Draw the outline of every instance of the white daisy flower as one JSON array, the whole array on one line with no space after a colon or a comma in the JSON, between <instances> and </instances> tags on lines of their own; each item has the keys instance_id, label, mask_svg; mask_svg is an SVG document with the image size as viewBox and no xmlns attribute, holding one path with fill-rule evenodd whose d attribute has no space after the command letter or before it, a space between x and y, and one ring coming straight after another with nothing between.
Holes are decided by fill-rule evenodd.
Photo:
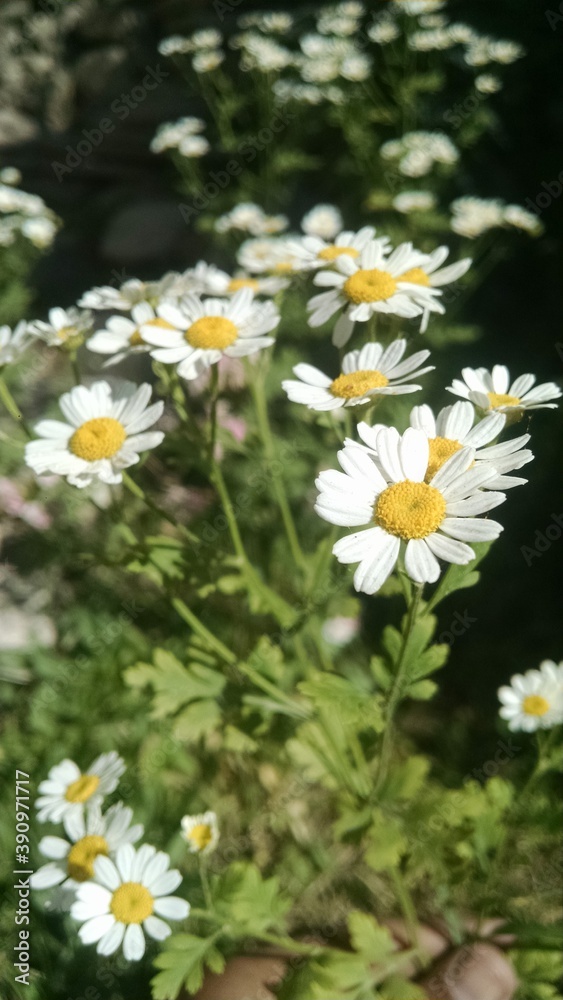
<instances>
[{"instance_id":1,"label":"white daisy flower","mask_svg":"<svg viewBox=\"0 0 563 1000\"><path fill-rule=\"evenodd\" d=\"M295 251L295 244L299 238L293 238L289 237L265 237L246 240L241 246L237 254L237 261L243 270L252 274L259 274L268 273L278 276L291 275L303 269L303 262L297 255Z\"/></svg>"},{"instance_id":2,"label":"white daisy flower","mask_svg":"<svg viewBox=\"0 0 563 1000\"><path fill-rule=\"evenodd\" d=\"M301 227L304 233L308 236L319 237L323 240L333 240L341 230L342 226L342 217L339 209L332 205L328 204L319 204L313 208L305 215L301 221Z\"/></svg>"},{"instance_id":3,"label":"white daisy flower","mask_svg":"<svg viewBox=\"0 0 563 1000\"><path fill-rule=\"evenodd\" d=\"M433 366L419 367L431 355L429 350L418 352L406 361L401 361L407 346L406 340L401 339L393 342L384 350L380 343L367 343L361 350L351 351L342 360L342 373L333 381L318 369L306 364L299 364L292 369L300 381L284 380L282 385L290 400L307 405L310 410L330 410L369 403L375 395L395 395L414 392L422 387L410 381L433 369Z\"/></svg>"},{"instance_id":4,"label":"white daisy flower","mask_svg":"<svg viewBox=\"0 0 563 1000\"><path fill-rule=\"evenodd\" d=\"M302 266L308 270L331 267L338 258L343 255L355 259L359 258L361 252L368 244L374 240L376 229L372 226L364 226L358 232L348 231L343 231L337 234L334 239L328 241L318 236L312 235L307 235L289 243L291 251L302 261ZM389 246L388 237L378 238L377 242L385 252Z\"/></svg>"},{"instance_id":5,"label":"white daisy flower","mask_svg":"<svg viewBox=\"0 0 563 1000\"><path fill-rule=\"evenodd\" d=\"M179 153L187 158L198 158L207 154L211 148L209 141L203 136L196 135L187 136L180 141L177 148Z\"/></svg>"},{"instance_id":6,"label":"white daisy flower","mask_svg":"<svg viewBox=\"0 0 563 1000\"><path fill-rule=\"evenodd\" d=\"M265 214L262 208L255 203L247 202L243 202L234 207L231 211L217 218L214 225L216 231L222 233L231 231L233 229L251 233L253 235L259 235L262 231L262 225Z\"/></svg>"},{"instance_id":7,"label":"white daisy flower","mask_svg":"<svg viewBox=\"0 0 563 1000\"><path fill-rule=\"evenodd\" d=\"M225 54L219 49L196 52L192 60L192 67L196 73L200 74L213 71L221 65L225 58Z\"/></svg>"},{"instance_id":8,"label":"white daisy flower","mask_svg":"<svg viewBox=\"0 0 563 1000\"><path fill-rule=\"evenodd\" d=\"M185 291L191 290L206 294L219 296L232 295L244 288L248 288L256 296L270 297L287 288L290 283L287 279L265 276L252 276L240 271L231 276L217 267L200 262L193 271L194 279L197 271L197 278L194 282L194 287ZM196 280L200 286L195 288Z\"/></svg>"},{"instance_id":9,"label":"white daisy flower","mask_svg":"<svg viewBox=\"0 0 563 1000\"><path fill-rule=\"evenodd\" d=\"M13 330L7 325L0 326L0 368L11 363L21 356L34 340L34 337L26 321L21 320Z\"/></svg>"},{"instance_id":10,"label":"white daisy flower","mask_svg":"<svg viewBox=\"0 0 563 1000\"><path fill-rule=\"evenodd\" d=\"M487 94L492 94L498 92L502 87L502 81L497 77L491 74L480 74L475 80L475 87L480 93Z\"/></svg>"},{"instance_id":11,"label":"white daisy flower","mask_svg":"<svg viewBox=\"0 0 563 1000\"><path fill-rule=\"evenodd\" d=\"M393 199L392 203L394 208L401 213L408 214L414 212L423 212L432 210L436 205L436 198L431 192L425 191L403 191Z\"/></svg>"},{"instance_id":12,"label":"white daisy flower","mask_svg":"<svg viewBox=\"0 0 563 1000\"><path fill-rule=\"evenodd\" d=\"M437 248L430 254L426 255L419 265L412 268L400 275L401 281L420 286L421 289L438 288L456 281L467 272L472 262L472 258L465 258L445 267L441 267L449 253L449 248L442 246ZM425 332L428 322L430 310L426 303L425 294L419 298L419 303L424 309L423 319L421 325L421 332ZM417 301L417 293L411 291L412 298Z\"/></svg>"},{"instance_id":13,"label":"white daisy flower","mask_svg":"<svg viewBox=\"0 0 563 1000\"><path fill-rule=\"evenodd\" d=\"M131 318L120 316L112 316L107 322L105 328L98 331L87 341L86 347L95 353L112 356L104 365L113 365L118 363L130 354L143 353L151 351L151 345L144 340L141 331L142 326L151 326L171 330L175 329L164 320L157 316L151 305L146 302L141 302L131 308Z\"/></svg>"},{"instance_id":14,"label":"white daisy flower","mask_svg":"<svg viewBox=\"0 0 563 1000\"><path fill-rule=\"evenodd\" d=\"M180 885L182 877L179 871L169 868L170 856L146 844L136 850L129 843L117 849L115 862L100 855L94 861L94 880L77 886L76 900L71 909L71 916L82 923L78 935L84 944L97 943L97 954L112 955L122 946L124 957L131 962L141 959L145 951L145 934L159 942L170 936L171 930L165 920L183 920L189 915L190 906L186 901L168 894Z\"/></svg>"},{"instance_id":15,"label":"white daisy flower","mask_svg":"<svg viewBox=\"0 0 563 1000\"><path fill-rule=\"evenodd\" d=\"M58 227L54 220L45 216L38 216L25 219L21 226L21 233L35 245L38 249L43 249L51 245L57 232Z\"/></svg>"},{"instance_id":16,"label":"white daisy flower","mask_svg":"<svg viewBox=\"0 0 563 1000\"><path fill-rule=\"evenodd\" d=\"M242 288L228 300L211 298L204 301L194 294L188 294L176 305L164 302L157 310L159 316L174 327L174 331L160 330L153 326L142 326L143 338L156 348L151 350L152 357L167 364L177 364L178 374L189 380L196 378L224 355L228 357L241 357L253 354L274 343L274 338L264 335L275 329L279 322L279 312L273 303L255 303L251 289Z\"/></svg>"},{"instance_id":17,"label":"white daisy flower","mask_svg":"<svg viewBox=\"0 0 563 1000\"><path fill-rule=\"evenodd\" d=\"M539 235L543 230L543 226L537 215L516 204L508 204L504 210L503 217L505 224L525 231L534 236Z\"/></svg>"},{"instance_id":18,"label":"white daisy flower","mask_svg":"<svg viewBox=\"0 0 563 1000\"><path fill-rule=\"evenodd\" d=\"M484 368L474 369L467 367L462 370L463 381L455 379L447 391L469 400L482 410L486 411L497 410L517 419L522 416L524 411L542 408L556 408L557 404L550 401L561 397L561 389L552 382L533 387L537 377L530 373L519 376L511 384L509 370L503 365L495 365L491 372Z\"/></svg>"},{"instance_id":19,"label":"white daisy flower","mask_svg":"<svg viewBox=\"0 0 563 1000\"><path fill-rule=\"evenodd\" d=\"M48 419L41 422L34 428L40 439L27 443L25 455L26 463L39 475L49 472L66 477L70 484L82 488L99 478L104 483L116 484L122 482L122 470L139 462L139 452L159 446L164 436L161 431L147 431L161 416L164 405L162 400L148 407L152 389L150 385L144 384L138 387L126 382L113 391L108 383L101 381L92 384L89 388L79 385L61 397L59 405L67 422Z\"/></svg>"},{"instance_id":20,"label":"white daisy flower","mask_svg":"<svg viewBox=\"0 0 563 1000\"><path fill-rule=\"evenodd\" d=\"M533 460L533 453L523 447L530 441L530 435L526 434L498 444L492 444L506 425L506 418L503 413L495 412L486 416L475 424L475 409L470 401L461 401L443 408L436 417L428 405L414 406L410 416L410 425L424 432L429 439L430 455L426 481L430 480L449 458L463 447L475 448L475 463L485 461L493 465L498 474L486 484L485 489L502 490L526 483L525 479L509 476L505 474L523 466ZM372 448L375 442L374 429L363 423L357 429L366 445L370 440Z\"/></svg>"},{"instance_id":21,"label":"white daisy flower","mask_svg":"<svg viewBox=\"0 0 563 1000\"><path fill-rule=\"evenodd\" d=\"M512 731L534 732L539 729L548 729L563 722L563 676L560 668L550 661L544 661L539 670L530 670L523 675L519 674L512 676L510 685L499 688L498 695L502 704L499 713L502 718L508 721L508 728Z\"/></svg>"},{"instance_id":22,"label":"white daisy flower","mask_svg":"<svg viewBox=\"0 0 563 1000\"><path fill-rule=\"evenodd\" d=\"M51 769L46 779L40 783L38 790L40 794L36 801L38 822L52 821L57 822L70 817L81 816L85 807L99 806L105 796L114 791L122 774L125 770L125 763L114 750L98 757L85 772L81 772L77 764L70 759L66 759Z\"/></svg>"},{"instance_id":23,"label":"white daisy flower","mask_svg":"<svg viewBox=\"0 0 563 1000\"><path fill-rule=\"evenodd\" d=\"M324 325L335 313L345 309L334 327L332 342L339 347L343 346L352 334L355 322L367 320L377 312L388 313L408 318L418 316L428 311L444 313L444 309L433 296L440 294L438 290L405 280L401 276L419 267L428 257L414 250L411 243L401 244L386 258L384 248L378 240L371 240L360 252L358 257L340 255L334 260L334 270L318 272L314 279L315 284L330 287L330 291L315 296L308 302L309 324L314 327Z\"/></svg>"},{"instance_id":24,"label":"white daisy flower","mask_svg":"<svg viewBox=\"0 0 563 1000\"><path fill-rule=\"evenodd\" d=\"M399 27L391 17L384 16L368 27L367 32L370 39L375 43L383 45L388 44L398 38L401 32Z\"/></svg>"},{"instance_id":25,"label":"white daisy flower","mask_svg":"<svg viewBox=\"0 0 563 1000\"><path fill-rule=\"evenodd\" d=\"M341 563L359 563L354 576L356 591L372 594L379 590L393 570L399 557L401 542L405 543L405 571L415 583L435 582L440 574L439 559L464 566L474 558L474 551L467 542L489 541L498 537L503 527L497 522L475 517L504 502L504 493L481 490L496 471L485 462L473 467L475 451L471 448L463 448L451 457L427 484L426 478L430 456L428 439L422 431L409 427L402 436L395 428L381 428L376 439L377 458L356 447L346 447L337 455L343 471L323 471L315 482L320 492L314 508L320 516L331 523L348 527L370 526L341 538L333 548L333 553Z\"/></svg>"},{"instance_id":26,"label":"white daisy flower","mask_svg":"<svg viewBox=\"0 0 563 1000\"><path fill-rule=\"evenodd\" d=\"M65 889L74 889L78 884L94 878L94 861L99 855L110 856L124 843L135 843L143 835L143 826L139 824L131 826L134 811L120 803L111 807L103 816L99 806L89 807L86 812L66 815L63 821L68 839L52 836L43 837L38 846L41 854L52 860L38 869L31 877L30 884L33 889L45 889L60 885Z\"/></svg>"},{"instance_id":27,"label":"white daisy flower","mask_svg":"<svg viewBox=\"0 0 563 1000\"><path fill-rule=\"evenodd\" d=\"M450 206L453 213L450 224L452 231L468 238L476 238L491 229L504 225L504 203L498 199L482 199L475 197L466 196L453 201Z\"/></svg>"},{"instance_id":28,"label":"white daisy flower","mask_svg":"<svg viewBox=\"0 0 563 1000\"><path fill-rule=\"evenodd\" d=\"M79 345L92 328L92 315L89 310L80 311L73 307L67 310L58 307L50 310L48 314L49 322L34 321L29 324L29 331L51 346L64 347Z\"/></svg>"},{"instance_id":29,"label":"white daisy flower","mask_svg":"<svg viewBox=\"0 0 563 1000\"><path fill-rule=\"evenodd\" d=\"M203 814L197 815L185 815L181 821L182 836L187 841L191 853L205 855L212 853L215 849L219 840L219 831L217 817L214 811L208 811Z\"/></svg>"},{"instance_id":30,"label":"white daisy flower","mask_svg":"<svg viewBox=\"0 0 563 1000\"><path fill-rule=\"evenodd\" d=\"M153 306L159 302L161 298L173 293L173 288L179 277L176 272L168 272L158 281L145 282L135 278L129 279L116 288L109 286L96 287L85 293L79 301L78 305L92 310L105 310L130 311L132 307L141 302L147 302Z\"/></svg>"}]
</instances>

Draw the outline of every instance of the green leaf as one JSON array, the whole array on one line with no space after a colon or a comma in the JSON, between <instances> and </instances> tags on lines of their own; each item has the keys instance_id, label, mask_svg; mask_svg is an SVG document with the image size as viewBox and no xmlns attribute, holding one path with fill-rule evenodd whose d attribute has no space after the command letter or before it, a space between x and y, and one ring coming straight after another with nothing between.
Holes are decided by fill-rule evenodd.
<instances>
[{"instance_id":1,"label":"green leaf","mask_svg":"<svg viewBox=\"0 0 563 1000\"><path fill-rule=\"evenodd\" d=\"M427 758L420 756L412 756L405 761L394 766L384 786L382 797L388 800L408 800L414 798L420 791L430 768L430 763Z\"/></svg>"},{"instance_id":2,"label":"green leaf","mask_svg":"<svg viewBox=\"0 0 563 1000\"><path fill-rule=\"evenodd\" d=\"M368 837L368 845L365 855L365 862L376 871L383 871L389 868L396 867L407 850L408 844L401 822L378 811L375 815Z\"/></svg>"},{"instance_id":3,"label":"green leaf","mask_svg":"<svg viewBox=\"0 0 563 1000\"><path fill-rule=\"evenodd\" d=\"M189 934L176 934L167 940L163 950L154 960L154 965L162 971L151 980L153 1000L175 1000L184 986L190 992L195 993L202 986L205 964L215 972L223 971L225 964L224 958L214 946L214 938L205 939Z\"/></svg>"},{"instance_id":4,"label":"green leaf","mask_svg":"<svg viewBox=\"0 0 563 1000\"><path fill-rule=\"evenodd\" d=\"M388 929L380 925L373 916L359 911L353 911L348 918L348 924L352 945L355 951L361 954L367 964L375 964L385 961L396 949L395 943Z\"/></svg>"},{"instance_id":5,"label":"green leaf","mask_svg":"<svg viewBox=\"0 0 563 1000\"><path fill-rule=\"evenodd\" d=\"M492 542L473 543L472 547L475 553L475 559L465 566L452 564L443 576L428 605L429 611L448 596L458 590L473 586L480 580L480 573L476 572L476 568L485 557L490 549Z\"/></svg>"},{"instance_id":6,"label":"green leaf","mask_svg":"<svg viewBox=\"0 0 563 1000\"><path fill-rule=\"evenodd\" d=\"M438 685L430 680L422 680L410 685L405 691L405 695L412 699L421 700L428 700L433 697L438 689Z\"/></svg>"},{"instance_id":7,"label":"green leaf","mask_svg":"<svg viewBox=\"0 0 563 1000\"><path fill-rule=\"evenodd\" d=\"M227 870L213 880L212 886L215 909L218 915L231 925L234 934L241 937L259 935L271 928L279 929L292 902L280 895L279 880L275 877L264 879L256 866L251 863L242 861L231 864Z\"/></svg>"},{"instance_id":8,"label":"green leaf","mask_svg":"<svg viewBox=\"0 0 563 1000\"><path fill-rule=\"evenodd\" d=\"M392 681L392 674L385 663L384 658L377 656L373 656L370 660L370 668L371 672L382 691L387 691L391 685Z\"/></svg>"},{"instance_id":9,"label":"green leaf","mask_svg":"<svg viewBox=\"0 0 563 1000\"><path fill-rule=\"evenodd\" d=\"M217 729L221 720L221 712L216 702L208 699L204 699L191 704L178 715L174 723L173 734L178 740L190 744L196 743L203 737Z\"/></svg>"},{"instance_id":10,"label":"green leaf","mask_svg":"<svg viewBox=\"0 0 563 1000\"><path fill-rule=\"evenodd\" d=\"M125 673L125 682L134 687L142 687L150 685L155 691L151 713L153 718L164 718L174 714L183 706L193 701L218 698L221 694L225 685L225 678L216 671L196 662L185 667L172 653L158 648L153 654L154 666L142 663L128 669Z\"/></svg>"}]
</instances>

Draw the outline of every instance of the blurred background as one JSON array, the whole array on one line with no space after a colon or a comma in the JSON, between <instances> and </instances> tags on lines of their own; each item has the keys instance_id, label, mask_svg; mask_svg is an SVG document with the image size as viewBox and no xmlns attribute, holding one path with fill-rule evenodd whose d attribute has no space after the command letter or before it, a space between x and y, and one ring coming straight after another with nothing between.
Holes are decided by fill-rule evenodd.
<instances>
[{"instance_id":1,"label":"blurred background","mask_svg":"<svg viewBox=\"0 0 563 1000\"><path fill-rule=\"evenodd\" d=\"M51 306L71 306L85 290L95 285L118 284L130 277L157 278L168 269L182 270L207 255L207 236L189 230L177 209L183 198L172 163L151 153L148 146L159 124L204 110L197 91L190 92L174 64L157 53L158 40L176 33L186 35L198 27L233 28L228 19L242 13L285 6L241 0L231 7L206 0L105 0L4 0L0 8L0 163L20 169L23 190L40 195L64 222L51 251L38 264L33 283L37 293L27 316L42 317ZM528 54L511 68L506 86L496 97L499 126L464 156L467 193L500 198L540 212L545 234L533 240L522 235L512 248L510 259L496 261L478 294L463 301L464 322L479 325L483 335L477 345L451 344L440 363L445 385L464 365L505 363L515 375L532 370L541 382L563 377L562 186L556 179L563 168L563 76L561 69L563 20L553 0L553 12L525 0L451 1L447 13L485 32L522 42ZM456 613L472 620L466 632L455 640L455 655L443 675L437 713L448 709L456 723L442 738L450 743L452 766L468 770L488 756L498 737L491 725L495 712L497 687L512 673L535 666L544 658L562 659L561 616L561 559L563 539L546 540L545 531L563 511L561 484L561 413L540 412L534 416L536 461L526 470L531 483L503 510L504 536L489 559L481 586L460 594L441 611L445 633ZM161 68L163 82L133 106L98 148L58 179L54 167L98 124L121 94L129 95L146 74L146 67ZM338 183L329 170L310 177L296 204L265 204L266 209L286 211L295 223L312 203L338 200ZM28 29L19 30L23 11ZM475 739L465 740L469 726Z\"/></svg>"}]
</instances>

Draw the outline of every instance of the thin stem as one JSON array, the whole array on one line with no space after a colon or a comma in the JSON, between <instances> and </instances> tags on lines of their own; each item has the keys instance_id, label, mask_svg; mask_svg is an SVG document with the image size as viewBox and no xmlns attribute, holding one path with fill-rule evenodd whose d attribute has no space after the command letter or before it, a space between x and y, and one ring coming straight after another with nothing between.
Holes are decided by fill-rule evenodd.
<instances>
[{"instance_id":1,"label":"thin stem","mask_svg":"<svg viewBox=\"0 0 563 1000\"><path fill-rule=\"evenodd\" d=\"M191 543L199 545L201 541L190 530L183 525L179 524L174 518L152 501L152 499L146 495L145 491L131 478L127 472L123 471L122 476L123 483L130 492L145 503L148 508L179 530L184 533Z\"/></svg>"},{"instance_id":2,"label":"thin stem","mask_svg":"<svg viewBox=\"0 0 563 1000\"><path fill-rule=\"evenodd\" d=\"M77 351L73 350L69 355L71 368L75 384L76 385L81 385L81 376L79 367L77 359Z\"/></svg>"},{"instance_id":3,"label":"thin stem","mask_svg":"<svg viewBox=\"0 0 563 1000\"><path fill-rule=\"evenodd\" d=\"M234 665L237 661L236 655L230 650L212 633L207 628L185 603L181 598L173 597L171 603L180 616L193 630L198 635L229 665Z\"/></svg>"},{"instance_id":4,"label":"thin stem","mask_svg":"<svg viewBox=\"0 0 563 1000\"><path fill-rule=\"evenodd\" d=\"M282 479L277 467L275 445L271 430L264 388L263 376L257 375L250 383L255 405L258 426L266 457L271 466L271 476L273 488L281 514L293 559L298 566L303 567L305 563L305 558L301 548L291 510Z\"/></svg>"},{"instance_id":5,"label":"thin stem","mask_svg":"<svg viewBox=\"0 0 563 1000\"><path fill-rule=\"evenodd\" d=\"M18 406L5 382L4 378L0 375L0 398L11 417L21 426L28 438L32 438L32 434L21 413Z\"/></svg>"},{"instance_id":6,"label":"thin stem","mask_svg":"<svg viewBox=\"0 0 563 1000\"><path fill-rule=\"evenodd\" d=\"M200 854L198 857L198 861L200 880L206 907L213 915L214 911L214 906L209 881L205 860Z\"/></svg>"},{"instance_id":7,"label":"thin stem","mask_svg":"<svg viewBox=\"0 0 563 1000\"><path fill-rule=\"evenodd\" d=\"M379 792L386 778L390 759L394 730L393 721L396 709L402 695L406 654L410 637L417 618L423 587L423 585L414 584L413 592L407 614L407 618L403 634L401 647L395 667L395 672L388 699L386 727L383 734L378 775L374 790L374 795Z\"/></svg>"},{"instance_id":8,"label":"thin stem","mask_svg":"<svg viewBox=\"0 0 563 1000\"><path fill-rule=\"evenodd\" d=\"M268 604L272 612L283 626L294 624L297 615L296 611L286 601L263 582L248 558L240 533L231 499L219 464L213 457L211 478L219 494L227 521L234 549L240 559L249 584L259 593Z\"/></svg>"},{"instance_id":9,"label":"thin stem","mask_svg":"<svg viewBox=\"0 0 563 1000\"><path fill-rule=\"evenodd\" d=\"M405 883L402 873L396 868L389 868L389 875L393 884L404 918L409 937L409 944L418 951L420 947L418 933L419 928L416 910L410 893Z\"/></svg>"}]
</instances>

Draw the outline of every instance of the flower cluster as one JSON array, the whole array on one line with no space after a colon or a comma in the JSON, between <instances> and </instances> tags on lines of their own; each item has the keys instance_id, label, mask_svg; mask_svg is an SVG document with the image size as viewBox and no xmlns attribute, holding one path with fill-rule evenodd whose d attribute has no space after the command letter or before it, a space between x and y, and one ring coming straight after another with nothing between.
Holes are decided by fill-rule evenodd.
<instances>
[{"instance_id":1,"label":"flower cluster","mask_svg":"<svg viewBox=\"0 0 563 1000\"><path fill-rule=\"evenodd\" d=\"M485 199L467 196L454 200L450 206L452 211L451 228L454 232L471 239L479 236L494 228L500 227L521 229L533 235L539 235L542 231L542 225L536 214L530 212L516 204L507 204L499 199Z\"/></svg>"},{"instance_id":2,"label":"flower cluster","mask_svg":"<svg viewBox=\"0 0 563 1000\"><path fill-rule=\"evenodd\" d=\"M10 173L10 168L4 168L0 182L0 246L9 246L13 244L18 234L37 248L42 249L49 247L53 241L58 227L58 220L55 214L48 208L41 197L27 193L15 186L19 181L19 175Z\"/></svg>"},{"instance_id":3,"label":"flower cluster","mask_svg":"<svg viewBox=\"0 0 563 1000\"><path fill-rule=\"evenodd\" d=\"M399 172L406 176L415 178L427 175L436 164L452 166L459 160L459 151L451 140L442 132L413 131L405 134L399 139L395 139L384 143L381 148L381 156L386 160L396 161Z\"/></svg>"},{"instance_id":4,"label":"flower cluster","mask_svg":"<svg viewBox=\"0 0 563 1000\"><path fill-rule=\"evenodd\" d=\"M182 882L181 872L170 868L170 856L147 844L134 848L144 833L142 824L132 825L133 811L119 802L102 812L103 799L115 790L126 766L116 751L100 755L83 773L74 761L66 759L51 769L47 778L39 786L39 797L36 804L39 822L62 823L64 836L44 836L39 843L39 852L49 860L31 876L30 883L33 890L52 890L46 902L47 907L68 911L81 926L78 933L83 944L97 943L97 953L109 956L122 947L125 958L131 961L139 960L145 952L145 935L160 942L172 934L168 921L184 920L191 909L186 901L171 894ZM213 837L207 837L204 824L199 833L200 841L206 840L207 847L217 835L215 819Z\"/></svg>"},{"instance_id":5,"label":"flower cluster","mask_svg":"<svg viewBox=\"0 0 563 1000\"><path fill-rule=\"evenodd\" d=\"M155 153L160 153L174 148L183 156L187 158L197 158L205 155L211 148L207 139L200 134L205 128L205 122L195 117L188 116L179 119L175 122L165 123L159 127L150 145L151 150Z\"/></svg>"}]
</instances>

